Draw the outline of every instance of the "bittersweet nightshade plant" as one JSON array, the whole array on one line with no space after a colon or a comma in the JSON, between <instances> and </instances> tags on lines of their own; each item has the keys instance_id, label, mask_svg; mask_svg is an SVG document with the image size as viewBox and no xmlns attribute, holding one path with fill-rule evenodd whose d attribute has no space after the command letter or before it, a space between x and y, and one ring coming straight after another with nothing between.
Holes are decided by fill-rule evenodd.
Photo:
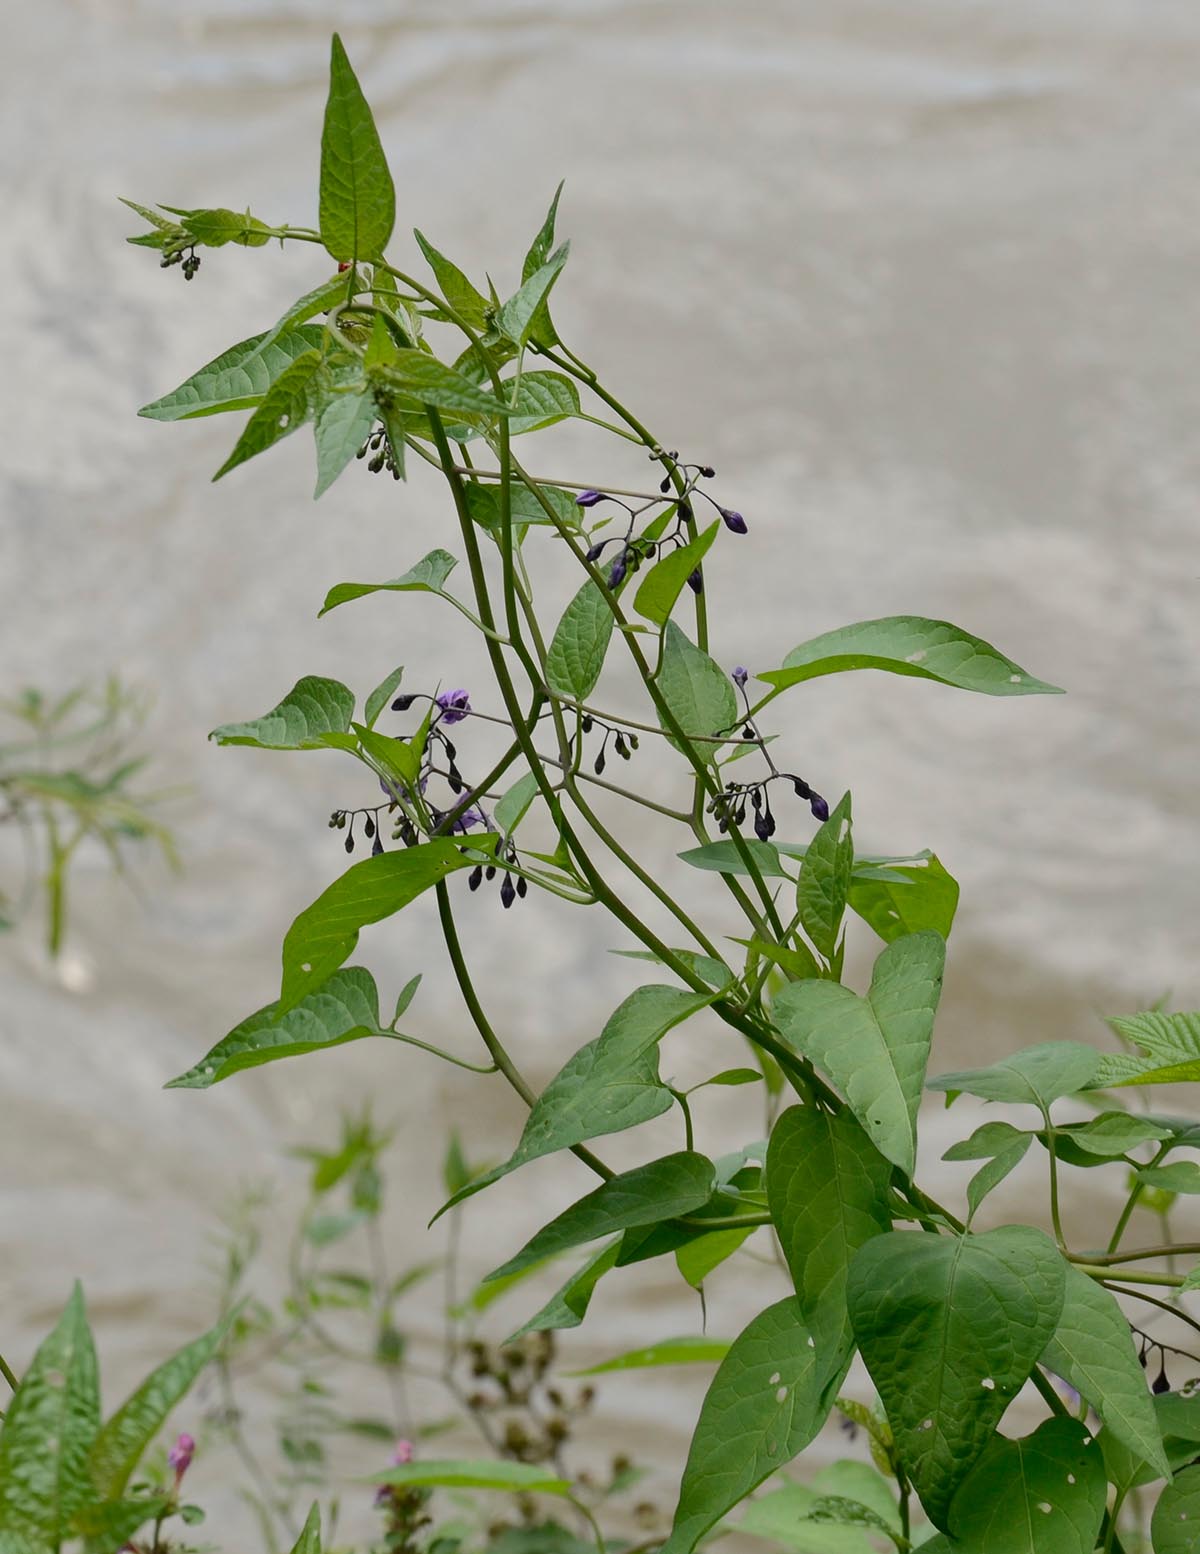
<instances>
[{"instance_id":1,"label":"bittersweet nightshade plant","mask_svg":"<svg viewBox=\"0 0 1200 1554\"><path fill-rule=\"evenodd\" d=\"M455 1190L443 1212L532 1160L569 1149L598 1180L489 1276L508 1282L549 1257L589 1249L557 1295L518 1330L524 1335L578 1325L600 1280L636 1261L673 1255L685 1283L697 1288L756 1231L774 1237L791 1278L726 1348L700 1413L663 1554L689 1554L755 1492L738 1525L768 1539L802 1520L818 1548L820 1525L932 1554L1082 1554L1135 1548L1131 1517L1153 1485L1156 1554L1193 1548L1200 1494L1200 1394L1147 1381L1146 1352L1200 1364L1189 1351L1131 1326L1130 1305L1200 1331L1187 1303L1199 1246L1177 1241L1121 1250L1140 1203L1165 1220L1177 1195L1200 1192L1200 1166L1171 1154L1200 1147L1200 1124L1123 1107L1124 1087L1200 1079L1200 1015L1153 1011L1113 1022L1125 1052L1047 1041L983 1069L926 1077L957 886L934 854L882 859L855 854L849 793L832 806L819 792L822 751L800 747L797 723L763 732L778 697L813 677L870 668L1003 698L1054 692L990 645L951 623L901 615L836 628L799 644L773 669L726 671L709 653L710 551L748 522L707 490L714 469L667 449L560 335L549 308L569 252L556 244L557 194L508 295L477 284L417 232L430 281L390 258L397 198L374 120L337 39L321 149L319 227L277 226L227 210L137 209L151 229L132 240L195 275L196 248L293 242L314 248L313 288L141 413L164 422L247 408L251 413L217 479L311 423L320 496L360 457L400 478L413 457L438 469L447 487L446 538L465 558L466 589L449 587L459 557L438 547L388 581L336 583L321 613L374 593L432 592L483 638L492 684L401 693L398 668L359 701L340 681L306 675L265 716L215 730L219 743L341 753L347 777L385 802L334 811L351 851L357 822L374 845L296 918L284 941L282 989L173 1084L204 1089L246 1067L374 1036L501 1076L531 1109L510 1159ZM532 889L603 910L662 978L631 993L538 1095L490 1018L457 925L460 894L499 877L504 908ZM374 977L349 963L362 930L431 901L486 1065L402 1032L416 980L384 1024ZM719 1022L741 1062L709 1083L761 1083L770 1139L714 1161L700 1149L686 1095L659 1077L659 1046L674 1028L699 1017ZM1013 1120L990 1121L947 1153L977 1163L963 1211L936 1201L916 1179L918 1109L926 1088L1006 1104ZM616 487L597 452L579 479L532 474L519 440L573 416L640 450L653 467L648 491ZM1126 1201L1106 1249L1080 1248L1062 1219L1060 1173L1105 1166L1127 1179ZM867 1433L875 1469L819 1493L775 1475L799 1457L832 1414ZM595 788L645 809L680 836L681 882L660 879L592 803ZM975 1225L985 1198L1037 1145L1047 1164L1046 1224ZM683 1148L618 1174L592 1146L678 1107ZM640 737L677 756L678 788L605 777L607 751L628 760ZM842 984L848 909L883 941L866 990ZM482 1467L414 1461L391 1470L394 1488L496 1482ZM547 599L541 558L549 543L578 564L575 593ZM614 708L603 688L610 655L633 666L640 700ZM688 867L721 881L729 914L717 919L685 886ZM1005 1415L1020 1392L1040 1400L1043 1422L1017 1439ZM878 1410L840 1391L858 1353L878 1393ZM479 754L478 729L503 729L503 750ZM673 920L667 938L646 924L648 899ZM415 727L378 728L384 709L414 714ZM663 1363L647 1349L621 1358L625 1367ZM520 1487L555 1494L568 1487L545 1476Z\"/></svg>"}]
</instances>

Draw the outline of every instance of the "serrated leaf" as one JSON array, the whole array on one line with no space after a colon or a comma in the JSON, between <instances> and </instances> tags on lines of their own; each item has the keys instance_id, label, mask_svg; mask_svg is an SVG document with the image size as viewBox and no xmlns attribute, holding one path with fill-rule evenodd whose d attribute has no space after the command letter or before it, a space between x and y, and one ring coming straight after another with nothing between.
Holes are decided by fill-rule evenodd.
<instances>
[{"instance_id":1,"label":"serrated leaf","mask_svg":"<svg viewBox=\"0 0 1200 1554\"><path fill-rule=\"evenodd\" d=\"M628 1228L655 1224L701 1208L712 1194L715 1183L713 1163L703 1156L686 1150L657 1160L609 1179L542 1228L521 1251L487 1276L488 1280L502 1278L558 1252Z\"/></svg>"},{"instance_id":2,"label":"serrated leaf","mask_svg":"<svg viewBox=\"0 0 1200 1554\"><path fill-rule=\"evenodd\" d=\"M271 1062L337 1046L363 1038L390 1034L380 1029L378 994L373 977L362 967L345 967L284 1013L277 1002L264 1007L237 1026L207 1053L200 1063L168 1083L165 1088L206 1089L236 1073Z\"/></svg>"},{"instance_id":3,"label":"serrated leaf","mask_svg":"<svg viewBox=\"0 0 1200 1554\"><path fill-rule=\"evenodd\" d=\"M832 673L869 668L935 680L948 685L993 695L1059 694L1061 689L1036 679L984 641L947 622L912 616L895 616L871 620L831 631L800 645L785 657L783 667L756 676L779 691L803 681Z\"/></svg>"},{"instance_id":4,"label":"serrated leaf","mask_svg":"<svg viewBox=\"0 0 1200 1554\"><path fill-rule=\"evenodd\" d=\"M238 466L268 449L280 440L294 432L311 417L315 404L316 376L323 362L319 350L310 350L298 356L274 381L258 405L229 456L212 478L216 481Z\"/></svg>"},{"instance_id":5,"label":"serrated leaf","mask_svg":"<svg viewBox=\"0 0 1200 1554\"><path fill-rule=\"evenodd\" d=\"M634 598L634 609L645 618L661 625L665 624L690 576L701 564L720 528L720 520L716 520L687 544L670 552L648 570L640 583Z\"/></svg>"},{"instance_id":6,"label":"serrated leaf","mask_svg":"<svg viewBox=\"0 0 1200 1554\"><path fill-rule=\"evenodd\" d=\"M869 994L864 998L833 982L813 979L790 984L774 998L773 1020L789 1045L813 1062L842 1090L854 1114L880 1152L909 1176L915 1165L916 1121L944 967L945 945L940 936L928 931L902 938L887 947L876 960Z\"/></svg>"},{"instance_id":7,"label":"serrated leaf","mask_svg":"<svg viewBox=\"0 0 1200 1554\"><path fill-rule=\"evenodd\" d=\"M435 357L417 348L400 349L393 363L372 369L371 378L387 391L408 395L427 405L454 412L485 415L491 418L505 417L510 414L508 406Z\"/></svg>"},{"instance_id":8,"label":"serrated leaf","mask_svg":"<svg viewBox=\"0 0 1200 1554\"><path fill-rule=\"evenodd\" d=\"M1067 1266L1064 1305L1055 1334L1042 1355L1042 1363L1070 1384L1092 1406L1108 1430L1132 1452L1163 1474L1170 1473L1146 1375L1139 1362L1129 1324L1114 1296L1074 1266Z\"/></svg>"},{"instance_id":9,"label":"serrated leaf","mask_svg":"<svg viewBox=\"0 0 1200 1554\"><path fill-rule=\"evenodd\" d=\"M395 217L395 190L374 120L338 34L332 39L330 83L322 136L319 200L319 224L322 241L332 257L341 262L378 259L392 234Z\"/></svg>"},{"instance_id":10,"label":"serrated leaf","mask_svg":"<svg viewBox=\"0 0 1200 1554\"><path fill-rule=\"evenodd\" d=\"M1192 1466L1181 1471L1172 1483L1164 1488L1155 1507L1151 1522L1151 1530L1154 1554L1195 1554L1197 1543L1197 1530L1200 1526L1200 1466Z\"/></svg>"},{"instance_id":11,"label":"serrated leaf","mask_svg":"<svg viewBox=\"0 0 1200 1554\"><path fill-rule=\"evenodd\" d=\"M569 256L570 243L565 243L524 281L518 291L496 312L495 325L499 333L510 341L520 350L528 344L534 328L536 316L546 300Z\"/></svg>"},{"instance_id":12,"label":"serrated leaf","mask_svg":"<svg viewBox=\"0 0 1200 1554\"><path fill-rule=\"evenodd\" d=\"M690 1554L703 1534L777 1469L792 1460L815 1436L828 1412L820 1402L815 1353L795 1298L790 1296L758 1314L732 1344L705 1397L684 1470L672 1532L660 1554Z\"/></svg>"},{"instance_id":13,"label":"serrated leaf","mask_svg":"<svg viewBox=\"0 0 1200 1554\"><path fill-rule=\"evenodd\" d=\"M680 1337L664 1339L648 1347L636 1349L582 1370L567 1372L569 1376L580 1377L636 1369L646 1369L669 1365L720 1362L732 1347L728 1340L704 1338Z\"/></svg>"},{"instance_id":14,"label":"serrated leaf","mask_svg":"<svg viewBox=\"0 0 1200 1554\"><path fill-rule=\"evenodd\" d=\"M668 621L664 630L662 660L656 684L670 711L686 736L710 736L724 733L737 722L737 702L732 682L708 654L693 644L673 621ZM705 744L696 748L703 759L713 761L719 745ZM668 735L668 742L678 749L679 745L672 735Z\"/></svg>"},{"instance_id":15,"label":"serrated leaf","mask_svg":"<svg viewBox=\"0 0 1200 1554\"><path fill-rule=\"evenodd\" d=\"M99 1426L99 1385L95 1349L87 1320L81 1287L77 1283L57 1325L38 1347L6 1409L0 1437L0 1548L7 1554L56 1554L74 1514L92 1498L86 1460Z\"/></svg>"},{"instance_id":16,"label":"serrated leaf","mask_svg":"<svg viewBox=\"0 0 1200 1554\"><path fill-rule=\"evenodd\" d=\"M1169 1013L1153 1010L1127 1017L1112 1017L1108 1024L1145 1054L1141 1058L1128 1053L1102 1054L1092 1085L1096 1088L1113 1088L1122 1086L1197 1081L1200 1077L1200 1012Z\"/></svg>"},{"instance_id":17,"label":"serrated leaf","mask_svg":"<svg viewBox=\"0 0 1200 1554\"><path fill-rule=\"evenodd\" d=\"M546 671L548 687L557 694L578 701L586 700L599 680L613 630L614 618L599 587L589 578L571 600L557 625L547 654Z\"/></svg>"},{"instance_id":18,"label":"serrated leaf","mask_svg":"<svg viewBox=\"0 0 1200 1554\"><path fill-rule=\"evenodd\" d=\"M368 390L330 394L315 415L314 428L318 473L313 499L319 498L355 458L375 423L378 414L373 394Z\"/></svg>"},{"instance_id":19,"label":"serrated leaf","mask_svg":"<svg viewBox=\"0 0 1200 1554\"><path fill-rule=\"evenodd\" d=\"M856 1340L887 1413L903 1465L933 1523L944 1530L953 1493L982 1452L1006 1408L1020 1390L1056 1328L1063 1306L1066 1264L1048 1237L1031 1227L1008 1226L982 1234L957 1237L902 1230L871 1239L857 1252L851 1265L847 1295Z\"/></svg>"},{"instance_id":20,"label":"serrated leaf","mask_svg":"<svg viewBox=\"0 0 1200 1554\"><path fill-rule=\"evenodd\" d=\"M490 304L479 292L461 269L430 244L420 231L414 229L414 236L440 287L445 301L463 321L476 330L483 330L486 326Z\"/></svg>"},{"instance_id":21,"label":"serrated leaf","mask_svg":"<svg viewBox=\"0 0 1200 1554\"><path fill-rule=\"evenodd\" d=\"M260 718L243 723L223 725L212 731L208 737L221 745L246 745L261 749L298 750L330 748L330 735L347 735L354 710L354 696L342 682L315 676L302 677L276 707Z\"/></svg>"},{"instance_id":22,"label":"serrated leaf","mask_svg":"<svg viewBox=\"0 0 1200 1554\"><path fill-rule=\"evenodd\" d=\"M264 347L268 335L260 334L239 343L206 364L174 390L138 410L140 416L168 422L257 407L277 377L300 356L320 346L324 335L323 326L303 325L281 335Z\"/></svg>"},{"instance_id":23,"label":"serrated leaf","mask_svg":"<svg viewBox=\"0 0 1200 1554\"><path fill-rule=\"evenodd\" d=\"M532 1464L490 1458L477 1460L430 1461L418 1460L395 1466L365 1479L367 1483L400 1487L433 1486L499 1490L511 1493L541 1493L568 1494L571 1486L550 1469Z\"/></svg>"},{"instance_id":24,"label":"serrated leaf","mask_svg":"<svg viewBox=\"0 0 1200 1554\"><path fill-rule=\"evenodd\" d=\"M365 725L371 729L401 683L403 675L403 665L391 672L367 697L364 706Z\"/></svg>"},{"instance_id":25,"label":"serrated leaf","mask_svg":"<svg viewBox=\"0 0 1200 1554\"><path fill-rule=\"evenodd\" d=\"M966 1554L1093 1554L1105 1512L1107 1484L1100 1454L1082 1422L1056 1417L1043 1422L1033 1434L1015 1441L998 1437L991 1441L959 1489L949 1516L954 1549Z\"/></svg>"},{"instance_id":26,"label":"serrated leaf","mask_svg":"<svg viewBox=\"0 0 1200 1554\"><path fill-rule=\"evenodd\" d=\"M284 940L282 990L278 1010L285 1013L322 985L352 954L362 927L393 915L457 869L471 867L478 861L474 845L465 855L454 841L438 838L398 852L386 852L355 863L295 919Z\"/></svg>"},{"instance_id":27,"label":"serrated leaf","mask_svg":"<svg viewBox=\"0 0 1200 1554\"><path fill-rule=\"evenodd\" d=\"M444 596L446 579L457 564L457 558L442 549L434 549L400 577L381 583L341 583L330 589L319 614L323 615L340 605L377 592L427 591Z\"/></svg>"},{"instance_id":28,"label":"serrated leaf","mask_svg":"<svg viewBox=\"0 0 1200 1554\"><path fill-rule=\"evenodd\" d=\"M555 192L546 217L523 261L522 282L527 282L546 262L550 256L554 242L557 210L563 187L561 181ZM543 301L536 311L529 329L529 339L535 344L545 349L552 348L560 341L550 317L547 301Z\"/></svg>"},{"instance_id":29,"label":"serrated leaf","mask_svg":"<svg viewBox=\"0 0 1200 1554\"><path fill-rule=\"evenodd\" d=\"M797 886L797 903L801 924L819 953L829 962L833 959L850 886L853 863L853 850L850 794L846 793L818 830L804 856Z\"/></svg>"},{"instance_id":30,"label":"serrated leaf","mask_svg":"<svg viewBox=\"0 0 1200 1554\"><path fill-rule=\"evenodd\" d=\"M833 1400L854 1350L854 1337L846 1304L846 1284L850 1263L859 1246L892 1228L887 1202L893 1170L853 1118L794 1105L781 1115L772 1131L766 1162L766 1188L771 1215L794 1283L802 1317L813 1337L821 1392Z\"/></svg>"},{"instance_id":31,"label":"serrated leaf","mask_svg":"<svg viewBox=\"0 0 1200 1554\"><path fill-rule=\"evenodd\" d=\"M749 872L734 842L726 839L686 850L677 855L681 860L698 869L737 876L748 876ZM763 878L775 878L792 879L792 875L783 867L778 850L772 843L747 837L743 843Z\"/></svg>"},{"instance_id":32,"label":"serrated leaf","mask_svg":"<svg viewBox=\"0 0 1200 1554\"><path fill-rule=\"evenodd\" d=\"M848 905L882 938L889 943L906 933L932 929L948 940L959 900L959 884L945 869L936 855L931 855L922 864L902 863L891 865L886 872L892 877L886 880L865 878L856 871L849 888Z\"/></svg>"},{"instance_id":33,"label":"serrated leaf","mask_svg":"<svg viewBox=\"0 0 1200 1554\"><path fill-rule=\"evenodd\" d=\"M1055 1100L1085 1090L1092 1084L1100 1056L1094 1049L1076 1042L1050 1042L1029 1047L985 1068L944 1073L928 1081L926 1086L933 1091L964 1092L986 1100L1031 1104L1045 1109Z\"/></svg>"},{"instance_id":34,"label":"serrated leaf","mask_svg":"<svg viewBox=\"0 0 1200 1554\"><path fill-rule=\"evenodd\" d=\"M184 1346L151 1373L102 1426L90 1450L87 1464L89 1475L99 1494L111 1500L121 1496L147 1447L152 1443L172 1410L185 1395L213 1357L229 1325L227 1320L218 1323L206 1334Z\"/></svg>"}]
</instances>

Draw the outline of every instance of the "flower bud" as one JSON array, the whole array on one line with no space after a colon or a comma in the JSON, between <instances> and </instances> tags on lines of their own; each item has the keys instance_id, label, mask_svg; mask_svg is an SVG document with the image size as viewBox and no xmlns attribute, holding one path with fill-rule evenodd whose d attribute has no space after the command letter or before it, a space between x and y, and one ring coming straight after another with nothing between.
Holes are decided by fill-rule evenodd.
<instances>
[{"instance_id":1,"label":"flower bud","mask_svg":"<svg viewBox=\"0 0 1200 1554\"><path fill-rule=\"evenodd\" d=\"M687 583L693 592L698 595L703 592L703 577L701 569L697 568L687 577Z\"/></svg>"},{"instance_id":2,"label":"flower bud","mask_svg":"<svg viewBox=\"0 0 1200 1554\"><path fill-rule=\"evenodd\" d=\"M516 896L516 888L511 874L506 873L500 889L500 897L502 905L506 910L511 907Z\"/></svg>"},{"instance_id":3,"label":"flower bud","mask_svg":"<svg viewBox=\"0 0 1200 1554\"><path fill-rule=\"evenodd\" d=\"M627 572L627 563L623 554L612 565L608 579L608 585L610 589L616 589L623 581Z\"/></svg>"},{"instance_id":4,"label":"flower bud","mask_svg":"<svg viewBox=\"0 0 1200 1554\"><path fill-rule=\"evenodd\" d=\"M820 795L814 792L810 796L810 808L813 815L819 822L823 823L829 819L829 807L827 801Z\"/></svg>"},{"instance_id":5,"label":"flower bud","mask_svg":"<svg viewBox=\"0 0 1200 1554\"><path fill-rule=\"evenodd\" d=\"M483 879L483 871L482 866L477 865L471 872L468 878L468 887L473 892L477 891L481 884Z\"/></svg>"},{"instance_id":6,"label":"flower bud","mask_svg":"<svg viewBox=\"0 0 1200 1554\"><path fill-rule=\"evenodd\" d=\"M738 687L744 687L748 681L749 673L745 667L738 665L732 672L731 678Z\"/></svg>"},{"instance_id":7,"label":"flower bud","mask_svg":"<svg viewBox=\"0 0 1200 1554\"><path fill-rule=\"evenodd\" d=\"M397 1440L391 1459L392 1464L397 1466L411 1463L415 1455L415 1448L412 1442L406 1439Z\"/></svg>"},{"instance_id":8,"label":"flower bud","mask_svg":"<svg viewBox=\"0 0 1200 1554\"><path fill-rule=\"evenodd\" d=\"M705 478L715 478L716 473L714 468L706 465L701 467L700 474Z\"/></svg>"},{"instance_id":9,"label":"flower bud","mask_svg":"<svg viewBox=\"0 0 1200 1554\"><path fill-rule=\"evenodd\" d=\"M746 521L741 513L731 509L719 508L720 514L728 529L736 534L743 535L749 531Z\"/></svg>"},{"instance_id":10,"label":"flower bud","mask_svg":"<svg viewBox=\"0 0 1200 1554\"><path fill-rule=\"evenodd\" d=\"M177 1486L192 1461L196 1444L194 1438L189 1434L182 1432L168 1452L167 1461L174 1472Z\"/></svg>"},{"instance_id":11,"label":"flower bud","mask_svg":"<svg viewBox=\"0 0 1200 1554\"><path fill-rule=\"evenodd\" d=\"M604 499L602 493L592 488L581 493L576 499L576 505L586 508L592 507Z\"/></svg>"},{"instance_id":12,"label":"flower bud","mask_svg":"<svg viewBox=\"0 0 1200 1554\"><path fill-rule=\"evenodd\" d=\"M595 562L602 553L605 546L606 541L600 541L593 544L586 553L585 560L590 564Z\"/></svg>"},{"instance_id":13,"label":"flower bud","mask_svg":"<svg viewBox=\"0 0 1200 1554\"><path fill-rule=\"evenodd\" d=\"M391 710L401 712L409 710L413 704L416 698L415 694L404 694L397 697L391 705Z\"/></svg>"}]
</instances>

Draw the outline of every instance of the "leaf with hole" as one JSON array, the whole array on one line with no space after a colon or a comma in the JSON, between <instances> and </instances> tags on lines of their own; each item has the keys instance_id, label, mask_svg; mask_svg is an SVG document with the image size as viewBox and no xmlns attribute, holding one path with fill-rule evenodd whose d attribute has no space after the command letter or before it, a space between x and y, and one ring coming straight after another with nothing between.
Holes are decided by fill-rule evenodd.
<instances>
[{"instance_id":1,"label":"leaf with hole","mask_svg":"<svg viewBox=\"0 0 1200 1554\"><path fill-rule=\"evenodd\" d=\"M949 1513L953 1547L965 1554L1092 1554L1101 1530L1108 1490L1100 1451L1081 1422L1071 1419L1055 1418L1044 1421L1033 1434L1014 1441L996 1437L990 1442L959 1489Z\"/></svg>"}]
</instances>

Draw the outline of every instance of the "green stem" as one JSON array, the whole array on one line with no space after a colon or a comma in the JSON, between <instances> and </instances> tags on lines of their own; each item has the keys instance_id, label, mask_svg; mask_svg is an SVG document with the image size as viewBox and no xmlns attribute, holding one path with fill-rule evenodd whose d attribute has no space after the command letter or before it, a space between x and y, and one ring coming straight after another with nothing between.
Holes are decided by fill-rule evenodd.
<instances>
[{"instance_id":1,"label":"green stem","mask_svg":"<svg viewBox=\"0 0 1200 1554\"><path fill-rule=\"evenodd\" d=\"M1123 1283L1178 1288L1185 1282L1184 1277L1179 1275L1147 1273L1134 1269L1089 1263L1072 1257L1069 1259L1079 1271L1097 1280L1120 1279Z\"/></svg>"},{"instance_id":2,"label":"green stem","mask_svg":"<svg viewBox=\"0 0 1200 1554\"><path fill-rule=\"evenodd\" d=\"M1131 1189L1116 1223L1107 1248L1108 1253L1115 1253L1125 1230L1144 1189L1144 1184L1137 1180ZM1172 1141L1168 1141L1163 1144L1150 1162L1150 1166L1157 1166L1169 1151Z\"/></svg>"},{"instance_id":3,"label":"green stem","mask_svg":"<svg viewBox=\"0 0 1200 1554\"><path fill-rule=\"evenodd\" d=\"M413 1037L398 1032L390 1031L382 1033L390 1038L415 1047L438 1057L453 1065L468 1071L484 1075L488 1075L498 1071L498 1067L494 1062L486 1066L473 1064L457 1057L436 1046Z\"/></svg>"},{"instance_id":4,"label":"green stem","mask_svg":"<svg viewBox=\"0 0 1200 1554\"><path fill-rule=\"evenodd\" d=\"M2 1355L0 1355L0 1374L8 1384L12 1391L15 1393L19 1386L19 1381L15 1374Z\"/></svg>"}]
</instances>

